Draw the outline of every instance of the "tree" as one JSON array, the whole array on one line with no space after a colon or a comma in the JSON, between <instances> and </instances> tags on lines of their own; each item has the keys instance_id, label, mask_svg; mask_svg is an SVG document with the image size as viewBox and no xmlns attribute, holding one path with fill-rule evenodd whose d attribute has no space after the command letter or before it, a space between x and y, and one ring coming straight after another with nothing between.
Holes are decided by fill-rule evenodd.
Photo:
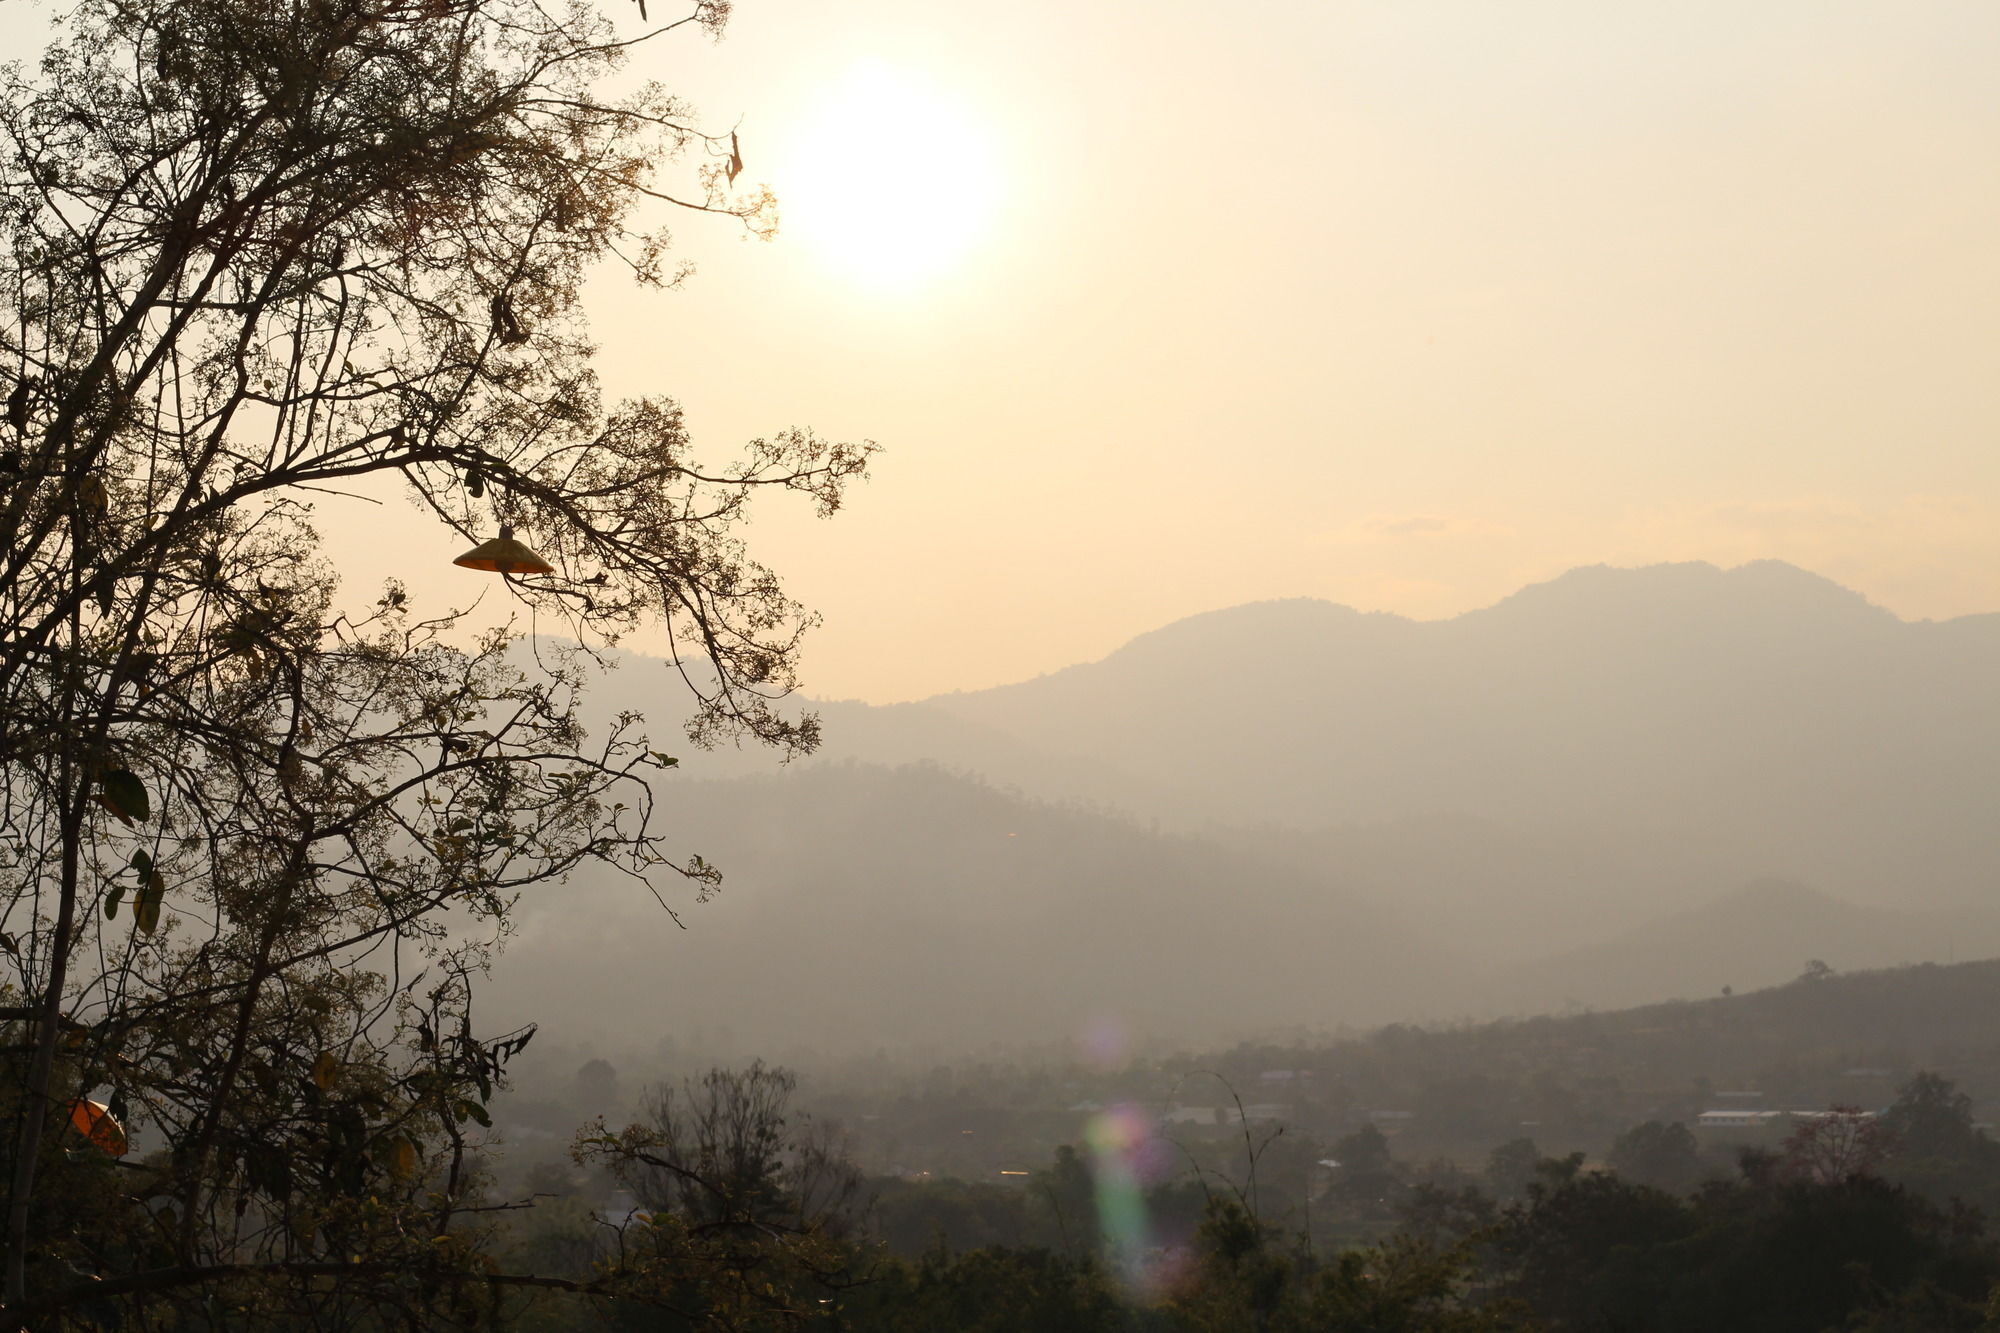
<instances>
[{"instance_id":1,"label":"tree","mask_svg":"<svg viewBox=\"0 0 2000 1333\"><path fill-rule=\"evenodd\" d=\"M1428 1182L1419 1182L1412 1185L1399 1210L1400 1232L1410 1238L1433 1244L1456 1243L1492 1227L1499 1212L1495 1199L1471 1184L1452 1188Z\"/></svg>"},{"instance_id":2,"label":"tree","mask_svg":"<svg viewBox=\"0 0 2000 1333\"><path fill-rule=\"evenodd\" d=\"M1446 1247L1398 1235L1369 1248L1344 1251L1320 1274L1310 1299L1310 1327L1320 1333L1504 1333L1533 1327L1508 1303L1473 1304L1465 1295L1473 1269L1469 1246Z\"/></svg>"},{"instance_id":3,"label":"tree","mask_svg":"<svg viewBox=\"0 0 2000 1333\"><path fill-rule=\"evenodd\" d=\"M2000 1147L1973 1123L1973 1101L1947 1079L1933 1072L1919 1072L1903 1085L1893 1103L1882 1113L1880 1124L1892 1140L1885 1174L1938 1203L1961 1200L1991 1215L2000 1204Z\"/></svg>"},{"instance_id":4,"label":"tree","mask_svg":"<svg viewBox=\"0 0 2000 1333\"><path fill-rule=\"evenodd\" d=\"M1337 1198L1365 1207L1386 1204L1400 1183L1388 1141L1376 1126L1370 1123L1336 1141L1332 1148L1333 1158L1340 1164L1335 1170L1332 1189Z\"/></svg>"},{"instance_id":5,"label":"tree","mask_svg":"<svg viewBox=\"0 0 2000 1333\"><path fill-rule=\"evenodd\" d=\"M1836 1105L1827 1111L1803 1117L1781 1145L1781 1158L1787 1170L1802 1179L1822 1184L1838 1183L1851 1177L1871 1174L1879 1167L1894 1143L1895 1133L1877 1117L1856 1107Z\"/></svg>"},{"instance_id":6,"label":"tree","mask_svg":"<svg viewBox=\"0 0 2000 1333\"><path fill-rule=\"evenodd\" d=\"M1099 1255L1101 1238L1095 1187L1087 1161L1073 1144L1058 1145L1051 1166L1036 1173L1030 1188L1030 1209L1037 1214L1045 1212L1049 1224L1044 1230L1053 1234L1057 1253L1072 1257Z\"/></svg>"},{"instance_id":7,"label":"tree","mask_svg":"<svg viewBox=\"0 0 2000 1333\"><path fill-rule=\"evenodd\" d=\"M1659 1303L1658 1275L1649 1270L1650 1252L1682 1240L1692 1228L1687 1206L1668 1194L1603 1173L1581 1173L1579 1157L1544 1160L1541 1180L1530 1187L1525 1198L1505 1209L1492 1241L1502 1294L1519 1300L1558 1327L1649 1327L1631 1313Z\"/></svg>"},{"instance_id":8,"label":"tree","mask_svg":"<svg viewBox=\"0 0 2000 1333\"><path fill-rule=\"evenodd\" d=\"M648 1210L678 1213L708 1224L734 1219L753 1227L789 1226L801 1230L848 1226L860 1201L860 1177L846 1156L840 1134L825 1122L802 1116L794 1126L790 1104L798 1081L791 1071L757 1062L740 1071L718 1067L678 1088L657 1085L644 1095L642 1119L615 1135L600 1126L578 1141L582 1161L608 1166Z\"/></svg>"},{"instance_id":9,"label":"tree","mask_svg":"<svg viewBox=\"0 0 2000 1333\"><path fill-rule=\"evenodd\" d=\"M615 1104L619 1101L619 1080L616 1068L602 1058L594 1058L581 1065L572 1081L571 1095L575 1104L592 1113L601 1115L614 1113Z\"/></svg>"},{"instance_id":10,"label":"tree","mask_svg":"<svg viewBox=\"0 0 2000 1333\"><path fill-rule=\"evenodd\" d=\"M1182 1325L1199 1330L1248 1329L1271 1329L1297 1278L1297 1265L1274 1244L1271 1230L1257 1219L1240 1199L1215 1196L1210 1200L1195 1239L1198 1276L1174 1303Z\"/></svg>"},{"instance_id":11,"label":"tree","mask_svg":"<svg viewBox=\"0 0 2000 1333\"><path fill-rule=\"evenodd\" d=\"M1607 1159L1609 1166L1619 1175L1633 1182L1669 1192L1679 1192L1691 1188L1702 1174L1698 1147L1691 1131L1684 1124L1649 1121L1622 1134L1612 1147Z\"/></svg>"},{"instance_id":12,"label":"tree","mask_svg":"<svg viewBox=\"0 0 2000 1333\"><path fill-rule=\"evenodd\" d=\"M1490 1153L1485 1173L1488 1184L1498 1198L1505 1201L1520 1197L1538 1177L1538 1168L1543 1159L1540 1151L1530 1138L1520 1137L1499 1145Z\"/></svg>"},{"instance_id":13,"label":"tree","mask_svg":"<svg viewBox=\"0 0 2000 1333\"><path fill-rule=\"evenodd\" d=\"M1807 1333L1834 1328L1969 1330L1979 1327L1980 1309L2000 1268L1976 1213L1939 1207L1878 1178L1859 1174L1823 1184L1765 1169L1709 1183L1686 1200L1600 1172L1532 1188L1528 1200L1508 1209L1485 1254L1482 1288L1521 1301L1531 1316L1555 1328L1713 1330L1717 1333Z\"/></svg>"},{"instance_id":14,"label":"tree","mask_svg":"<svg viewBox=\"0 0 2000 1333\"><path fill-rule=\"evenodd\" d=\"M1953 1082L1933 1072L1920 1071L1900 1088L1895 1101L1880 1117L1885 1128L1895 1136L1898 1155L1921 1159L1963 1159L1979 1151L1983 1137L1974 1125L1972 1098L1958 1090Z\"/></svg>"},{"instance_id":15,"label":"tree","mask_svg":"<svg viewBox=\"0 0 2000 1333\"><path fill-rule=\"evenodd\" d=\"M789 1112L797 1078L789 1071L759 1062L741 1070L717 1068L676 1088L661 1086L647 1091L642 1119L615 1134L600 1123L579 1135L574 1152L579 1163L606 1168L637 1197L644 1214L625 1225L614 1261L602 1266L605 1292L674 1309L709 1308L718 1328L771 1318L782 1324L801 1322L783 1317L800 1304L829 1303L858 1280L848 1274L850 1254L841 1246L863 1207L861 1175L846 1156L843 1137L829 1125ZM645 1313L641 1326L657 1327L657 1314Z\"/></svg>"},{"instance_id":16,"label":"tree","mask_svg":"<svg viewBox=\"0 0 2000 1333\"><path fill-rule=\"evenodd\" d=\"M800 492L831 513L872 447L828 444L794 428L705 469L670 399L602 404L577 299L584 273L612 258L643 282L669 282L664 235L636 210L675 203L765 228L769 197L731 194L742 165L737 137L701 133L689 109L653 85L613 103L593 89L634 50L602 18L518 0L83 0L35 75L7 71L0 103L0 436L0 951L5 957L5 1306L19 1321L55 1320L77 1305L165 1304L190 1325L234 1304L279 1327L289 1301L339 1325L493 1303L512 1281L478 1266L476 1125L508 1059L533 1033L482 1034L474 1019L475 977L519 890L602 865L663 890L676 874L704 896L716 871L662 840L651 779L674 764L628 716L586 739L576 711L591 647L663 618L693 695L689 737L703 745L735 732L796 750L816 743L815 722L778 713L809 618L742 546L746 497L763 487ZM471 637L454 611L418 611L394 584L368 610L340 610L337 573L310 523L313 497L373 474L403 478L421 511L465 537L521 536L496 567L517 606L583 646L514 653L512 628ZM93 1092L151 1151L131 1172L79 1166L71 1111ZM720 29L727 4L697 0L692 11L642 34ZM655 169L678 162L693 188L677 195Z\"/></svg>"},{"instance_id":17,"label":"tree","mask_svg":"<svg viewBox=\"0 0 2000 1333\"><path fill-rule=\"evenodd\" d=\"M869 1282L840 1300L833 1328L881 1333L932 1333L946 1328L958 1333L1110 1333L1157 1326L1122 1301L1114 1281L1096 1257L1065 1255L1041 1249L983 1248L956 1255L940 1247L929 1251L914 1263L891 1260L875 1265Z\"/></svg>"}]
</instances>

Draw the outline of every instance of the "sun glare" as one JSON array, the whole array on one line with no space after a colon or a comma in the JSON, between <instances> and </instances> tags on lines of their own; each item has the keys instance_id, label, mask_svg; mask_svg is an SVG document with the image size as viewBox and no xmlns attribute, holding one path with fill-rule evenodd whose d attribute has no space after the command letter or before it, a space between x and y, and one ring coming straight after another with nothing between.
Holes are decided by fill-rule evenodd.
<instances>
[{"instance_id":1,"label":"sun glare","mask_svg":"<svg viewBox=\"0 0 2000 1333\"><path fill-rule=\"evenodd\" d=\"M909 289L961 263L989 233L1000 201L1000 176L992 143L963 102L911 72L875 60L855 65L812 106L778 186L783 237L795 239L859 282L883 289Z\"/></svg>"}]
</instances>

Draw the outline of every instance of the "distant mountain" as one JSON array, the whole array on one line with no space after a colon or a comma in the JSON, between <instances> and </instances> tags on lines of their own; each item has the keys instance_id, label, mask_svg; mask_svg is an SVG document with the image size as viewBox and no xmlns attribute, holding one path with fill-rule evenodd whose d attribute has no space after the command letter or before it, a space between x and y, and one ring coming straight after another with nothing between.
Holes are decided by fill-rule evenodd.
<instances>
[{"instance_id":1,"label":"distant mountain","mask_svg":"<svg viewBox=\"0 0 2000 1333\"><path fill-rule=\"evenodd\" d=\"M1813 956L1843 968L2000 952L1991 905L2000 898L2000 616L1907 623L1830 581L1774 561L1725 570L1704 564L1581 569L1450 621L1416 622L1305 599L1255 604L1189 618L1138 638L1105 659L1015 685L891 707L822 703L827 746L781 779L769 754L687 754L673 804L693 847L731 868L731 887L676 937L594 889L538 922L515 953L548 960L553 1003L645 978L647 993L769 1037L904 1044L1052 1038L1102 1007L1158 1032L1234 1031L1624 1002L1783 981ZM632 657L597 687L597 707L652 711L677 688L659 662ZM511 958L502 967L532 990L537 970ZM1815 887L1733 891L1772 878Z\"/></svg>"},{"instance_id":2,"label":"distant mountain","mask_svg":"<svg viewBox=\"0 0 2000 1333\"><path fill-rule=\"evenodd\" d=\"M1228 848L1193 837L1162 834L1099 812L1034 802L934 768L827 764L778 777L661 785L679 842L724 867L728 879L713 901L695 906L681 894L682 932L639 883L599 876L537 891L521 904L519 935L496 965L497 1021L541 1019L557 1040L644 1044L671 1033L752 1054L934 1048L950 1059L993 1043L1059 1043L1097 1024L1166 1037L1221 1039L1243 1031L1369 1023L1461 1011L1464 997L1449 988L1466 969L1392 917L1298 872L1246 868Z\"/></svg>"},{"instance_id":3,"label":"distant mountain","mask_svg":"<svg viewBox=\"0 0 2000 1333\"><path fill-rule=\"evenodd\" d=\"M1791 881L1765 880L1585 948L1560 953L1501 976L1488 994L1500 1009L1533 1014L1582 1005L1598 1008L1627 1006L1671 998L1696 999L1718 995L1725 986L1740 991L1771 987L1799 977L1808 961L1817 960L1843 972L1932 961L1955 962L2000 955L2000 909L1911 910L1857 906Z\"/></svg>"},{"instance_id":4,"label":"distant mountain","mask_svg":"<svg viewBox=\"0 0 2000 1333\"><path fill-rule=\"evenodd\" d=\"M1190 618L1136 639L1104 660L1008 687L927 700L927 705L1051 754L1072 753L1173 791L1172 805L1223 822L1308 830L1445 820L1482 822L1552 844L1618 842L1662 866L1661 880L1689 885L1781 874L1821 885L1859 902L1968 901L1994 892L2000 859L2000 689L2000 617L1906 623L1830 581L1774 561L1725 570L1703 564L1581 569L1450 621L1417 622L1305 600L1257 604Z\"/></svg>"}]
</instances>

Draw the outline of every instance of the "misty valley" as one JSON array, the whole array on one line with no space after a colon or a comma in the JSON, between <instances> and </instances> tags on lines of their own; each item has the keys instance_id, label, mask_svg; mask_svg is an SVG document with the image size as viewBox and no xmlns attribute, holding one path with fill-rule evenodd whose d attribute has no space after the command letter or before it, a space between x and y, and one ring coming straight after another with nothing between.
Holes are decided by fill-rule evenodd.
<instances>
[{"instance_id":1,"label":"misty valley","mask_svg":"<svg viewBox=\"0 0 2000 1333\"><path fill-rule=\"evenodd\" d=\"M582 878L523 900L518 934L495 964L497 1018L542 1023L494 1108L500 1193L548 1192L599 1227L662 1202L572 1153L577 1123L648 1124L716 1095L704 1079L784 1078L783 1134L808 1126L852 1174L839 1225L890 1254L902 1324L856 1294L854 1327L1029 1327L945 1313L898 1285L1021 1284L1049 1303L1037 1327L1668 1328L1978 1327L1992 1270L1975 1209L2000 1207L2000 1145L1987 1137L1999 1086L2000 916L1981 897L1997 834L1976 798L1995 778L2000 618L1913 625L1788 565L1581 570L1454 622L1414 623L1306 601L1241 607L1165 627L1099 662L1003 689L903 705L816 704L828 732L819 756L784 767L738 751L688 752L671 778L674 818L726 879L676 924L628 884ZM1908 1266L1853 1279L1872 1239L1791 1267L1751 1257L1705 1292L1659 1299L1692 1248L1744 1254L1851 1227L1888 1229ZM595 681L598 711L635 708L663 665L634 655ZM1341 1306L1345 1280L1405 1285L1400 1315Z\"/></svg>"},{"instance_id":2,"label":"misty valley","mask_svg":"<svg viewBox=\"0 0 2000 1333\"><path fill-rule=\"evenodd\" d=\"M686 934L660 930L657 903L601 877L523 896L520 932L498 965L511 1009L609 1053L644 1054L655 1037L620 1045L637 994L728 1039L735 1055L796 1062L814 1054L980 1050L996 1043L1060 1048L1096 1021L1115 1022L1139 1040L1186 1044L1626 1006L1778 985L1815 957L1842 971L2000 956L2000 910L1989 893L2000 837L1982 794L2000 780L2000 616L1907 624L1803 570L1770 564L1579 570L1479 613L1423 624L1308 601L1257 604L1195 618L1149 634L1102 661L1002 689L887 707L817 704L827 736L817 757L788 764L740 751L688 752L670 779L675 828L728 878L714 901L686 910ZM659 663L631 657L594 684L600 713L640 708L666 674Z\"/></svg>"}]
</instances>

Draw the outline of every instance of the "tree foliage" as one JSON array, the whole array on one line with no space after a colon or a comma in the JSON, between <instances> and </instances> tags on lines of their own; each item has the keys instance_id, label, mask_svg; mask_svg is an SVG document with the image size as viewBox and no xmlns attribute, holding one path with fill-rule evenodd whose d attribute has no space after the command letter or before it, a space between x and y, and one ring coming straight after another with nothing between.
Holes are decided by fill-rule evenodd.
<instances>
[{"instance_id":1,"label":"tree foliage","mask_svg":"<svg viewBox=\"0 0 2000 1333\"><path fill-rule=\"evenodd\" d=\"M1612 1146L1607 1161L1612 1170L1627 1180L1671 1192L1683 1191L1692 1187L1701 1174L1698 1146L1692 1133L1685 1124L1648 1121L1622 1134Z\"/></svg>"},{"instance_id":2,"label":"tree foliage","mask_svg":"<svg viewBox=\"0 0 2000 1333\"><path fill-rule=\"evenodd\" d=\"M1783 1143L1781 1153L1785 1166L1796 1174L1825 1184L1861 1175L1874 1174L1894 1146L1895 1133L1879 1119L1855 1106L1837 1106L1801 1119Z\"/></svg>"},{"instance_id":3,"label":"tree foliage","mask_svg":"<svg viewBox=\"0 0 2000 1333\"><path fill-rule=\"evenodd\" d=\"M79 1303L171 1306L190 1324L310 1301L324 1318L391 1309L470 1319L512 1280L481 1268L475 1140L496 1082L532 1030L491 1036L474 1021L475 978L518 893L594 865L707 893L716 871L666 840L650 779L671 764L630 716L587 736L577 714L588 648L541 646L529 662L508 628L472 636L455 611L417 609L400 586L349 606L312 523L315 497L375 474L400 479L429 518L473 541L497 522L534 544L553 572L504 578L522 611L588 645L664 620L693 692L693 740L739 732L794 750L816 742L813 721L778 714L809 617L748 554L739 532L749 494L792 489L829 513L870 452L788 429L711 468L698 462L673 401L602 402L578 301L584 276L609 262L652 284L674 279L647 209L674 203L767 228L769 198L732 192L741 157L656 84L611 101L596 91L637 46L590 9L517 0L87 0L68 13L40 69L0 78L0 533L0 918L7 1073L5 1303L22 1317L59 1319ZM143 1145L138 1161L107 1166L64 1127L83 1096L101 1096ZM720 30L727 4L703 1L649 32Z\"/></svg>"}]
</instances>

